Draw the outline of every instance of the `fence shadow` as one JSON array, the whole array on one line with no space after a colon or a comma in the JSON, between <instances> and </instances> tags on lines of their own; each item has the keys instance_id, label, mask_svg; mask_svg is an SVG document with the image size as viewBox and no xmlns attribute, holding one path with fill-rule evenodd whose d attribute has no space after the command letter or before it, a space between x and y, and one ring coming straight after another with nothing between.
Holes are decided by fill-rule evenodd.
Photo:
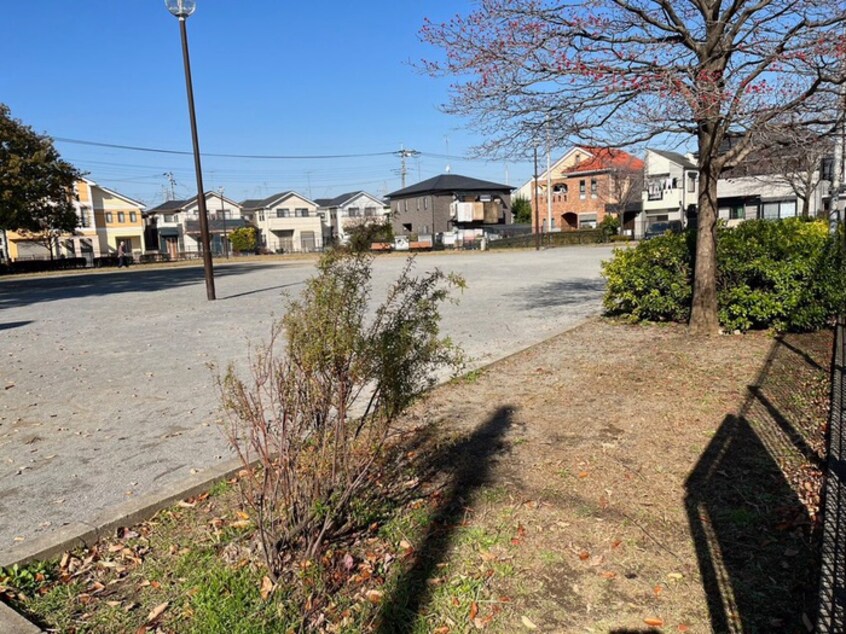
<instances>
[{"instance_id":1,"label":"fence shadow","mask_svg":"<svg viewBox=\"0 0 846 634\"><path fill-rule=\"evenodd\" d=\"M737 415L727 415L686 481L686 508L714 632L805 631L802 617L812 618L817 577L820 565L817 545L819 534L818 517L811 516L805 503L813 492L805 483L819 477L824 448L820 442L820 420L809 413L814 389L825 391L825 366L831 351L812 346L813 339L796 336L777 337L754 384L750 387Z\"/></svg>"},{"instance_id":2,"label":"fence shadow","mask_svg":"<svg viewBox=\"0 0 846 634\"><path fill-rule=\"evenodd\" d=\"M471 504L474 494L491 479L492 458L506 451L504 437L513 422L513 408L505 406L497 409L495 413L466 439L448 447L443 451L427 460L429 469L444 470L451 474L424 536L420 542L410 566L399 579L390 595L386 596L382 603L379 634L415 631L415 623L431 598L429 580L435 575L438 565L446 558L456 530L464 519L465 509Z\"/></svg>"}]
</instances>

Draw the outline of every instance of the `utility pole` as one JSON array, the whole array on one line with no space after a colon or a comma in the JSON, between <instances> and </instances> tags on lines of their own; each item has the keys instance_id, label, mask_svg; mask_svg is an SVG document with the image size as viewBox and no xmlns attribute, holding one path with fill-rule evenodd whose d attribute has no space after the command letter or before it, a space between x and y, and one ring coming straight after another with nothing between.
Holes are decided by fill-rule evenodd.
<instances>
[{"instance_id":1,"label":"utility pole","mask_svg":"<svg viewBox=\"0 0 846 634\"><path fill-rule=\"evenodd\" d=\"M171 197L167 200L176 200L175 193L175 187L176 183L175 178L172 172L168 171L162 175L169 181L170 191L169 193Z\"/></svg>"},{"instance_id":2,"label":"utility pole","mask_svg":"<svg viewBox=\"0 0 846 634\"><path fill-rule=\"evenodd\" d=\"M226 219L226 211L224 207L224 187L220 186L218 191L219 191L221 202L221 213L223 224L223 235L224 233L223 244L224 252L226 259L229 259L228 236L227 232Z\"/></svg>"},{"instance_id":3,"label":"utility pole","mask_svg":"<svg viewBox=\"0 0 846 634\"><path fill-rule=\"evenodd\" d=\"M839 88L838 121L834 131L834 139L832 175L830 191L829 230L831 234L836 234L839 224L843 222L841 198L841 191L843 187L844 155L844 122L846 99L846 93L842 84Z\"/></svg>"},{"instance_id":4,"label":"utility pole","mask_svg":"<svg viewBox=\"0 0 846 634\"><path fill-rule=\"evenodd\" d=\"M405 149L403 144L400 150L396 153L401 159L401 167L400 171L402 188L406 188L406 179L408 171L407 163L407 159L418 156L421 153L415 150Z\"/></svg>"},{"instance_id":5,"label":"utility pole","mask_svg":"<svg viewBox=\"0 0 846 634\"><path fill-rule=\"evenodd\" d=\"M535 236L535 242L536 250L540 250L540 231L539 210L538 161L538 149L536 144L534 150L534 203L533 225Z\"/></svg>"},{"instance_id":6,"label":"utility pole","mask_svg":"<svg viewBox=\"0 0 846 634\"><path fill-rule=\"evenodd\" d=\"M546 180L547 184L547 233L551 235L552 229L552 197L551 174L551 150L549 130L549 119L547 116L546 123L546 166L547 176Z\"/></svg>"}]
</instances>

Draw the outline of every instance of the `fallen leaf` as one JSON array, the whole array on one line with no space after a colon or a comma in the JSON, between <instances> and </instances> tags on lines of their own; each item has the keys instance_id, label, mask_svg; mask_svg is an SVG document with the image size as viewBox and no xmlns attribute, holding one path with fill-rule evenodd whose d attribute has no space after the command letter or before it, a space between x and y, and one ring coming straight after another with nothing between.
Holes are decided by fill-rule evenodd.
<instances>
[{"instance_id":1,"label":"fallen leaf","mask_svg":"<svg viewBox=\"0 0 846 634\"><path fill-rule=\"evenodd\" d=\"M663 589L661 585L657 583L653 589L653 591L656 597L660 597L661 593Z\"/></svg>"},{"instance_id":2,"label":"fallen leaf","mask_svg":"<svg viewBox=\"0 0 846 634\"><path fill-rule=\"evenodd\" d=\"M448 626L442 626L433 630L433 634L449 634L450 632L450 627Z\"/></svg>"},{"instance_id":3,"label":"fallen leaf","mask_svg":"<svg viewBox=\"0 0 846 634\"><path fill-rule=\"evenodd\" d=\"M146 623L149 624L153 622L167 609L169 605L169 601L165 601L167 602L162 603L157 606L148 614L146 619Z\"/></svg>"},{"instance_id":4,"label":"fallen leaf","mask_svg":"<svg viewBox=\"0 0 846 634\"><path fill-rule=\"evenodd\" d=\"M469 620L472 621L475 619L478 613L478 605L474 600L471 604L469 614Z\"/></svg>"},{"instance_id":5,"label":"fallen leaf","mask_svg":"<svg viewBox=\"0 0 846 634\"><path fill-rule=\"evenodd\" d=\"M383 593L377 590L369 590L366 594L366 598L372 603L376 605L380 604L382 599Z\"/></svg>"},{"instance_id":6,"label":"fallen leaf","mask_svg":"<svg viewBox=\"0 0 846 634\"><path fill-rule=\"evenodd\" d=\"M579 559L583 561L584 561L590 558L590 554L588 551L584 550L579 553Z\"/></svg>"},{"instance_id":7,"label":"fallen leaf","mask_svg":"<svg viewBox=\"0 0 846 634\"><path fill-rule=\"evenodd\" d=\"M537 627L529 618L525 616L521 616L521 620L522 624L528 629L531 630L535 630L538 628Z\"/></svg>"},{"instance_id":8,"label":"fallen leaf","mask_svg":"<svg viewBox=\"0 0 846 634\"><path fill-rule=\"evenodd\" d=\"M688 632L690 628L689 627L688 625L684 624L679 624L676 629L680 632Z\"/></svg>"},{"instance_id":9,"label":"fallen leaf","mask_svg":"<svg viewBox=\"0 0 846 634\"><path fill-rule=\"evenodd\" d=\"M267 600L270 595L272 591L274 586L272 581L268 576L264 576L261 581L260 594L262 600Z\"/></svg>"},{"instance_id":10,"label":"fallen leaf","mask_svg":"<svg viewBox=\"0 0 846 634\"><path fill-rule=\"evenodd\" d=\"M649 617L644 619L645 624L650 626L659 627L663 625L664 623L662 619L657 617Z\"/></svg>"},{"instance_id":11,"label":"fallen leaf","mask_svg":"<svg viewBox=\"0 0 846 634\"><path fill-rule=\"evenodd\" d=\"M182 500L178 502L177 506L184 508L194 508L196 505L196 503L190 503L184 500Z\"/></svg>"},{"instance_id":12,"label":"fallen leaf","mask_svg":"<svg viewBox=\"0 0 846 634\"><path fill-rule=\"evenodd\" d=\"M490 621L492 617L487 617L484 619L479 617L475 617L472 622L475 628L480 630L485 628Z\"/></svg>"},{"instance_id":13,"label":"fallen leaf","mask_svg":"<svg viewBox=\"0 0 846 634\"><path fill-rule=\"evenodd\" d=\"M589 473L586 471L581 471L578 475L579 478L583 479L588 477Z\"/></svg>"},{"instance_id":14,"label":"fallen leaf","mask_svg":"<svg viewBox=\"0 0 846 634\"><path fill-rule=\"evenodd\" d=\"M684 576L680 573L668 573L667 575L668 579L675 580L681 580Z\"/></svg>"},{"instance_id":15,"label":"fallen leaf","mask_svg":"<svg viewBox=\"0 0 846 634\"><path fill-rule=\"evenodd\" d=\"M249 520L250 516L245 512L241 511L236 511L236 513L235 513L239 519L245 520Z\"/></svg>"}]
</instances>

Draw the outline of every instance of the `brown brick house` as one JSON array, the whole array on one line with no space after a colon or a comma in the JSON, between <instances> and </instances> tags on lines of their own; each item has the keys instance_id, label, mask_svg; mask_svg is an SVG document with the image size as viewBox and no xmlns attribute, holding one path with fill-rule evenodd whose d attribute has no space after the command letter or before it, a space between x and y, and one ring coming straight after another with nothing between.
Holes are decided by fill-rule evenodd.
<instances>
[{"instance_id":1,"label":"brown brick house","mask_svg":"<svg viewBox=\"0 0 846 634\"><path fill-rule=\"evenodd\" d=\"M552 205L552 230L572 230L596 227L608 213L618 214L621 210L632 211L641 203L644 162L622 150L611 148L596 148L584 146L577 146L568 152L551 167ZM543 231L548 227L547 175L545 171L538 179L537 199ZM534 212L535 200L534 179L521 188L520 194L529 198Z\"/></svg>"}]
</instances>

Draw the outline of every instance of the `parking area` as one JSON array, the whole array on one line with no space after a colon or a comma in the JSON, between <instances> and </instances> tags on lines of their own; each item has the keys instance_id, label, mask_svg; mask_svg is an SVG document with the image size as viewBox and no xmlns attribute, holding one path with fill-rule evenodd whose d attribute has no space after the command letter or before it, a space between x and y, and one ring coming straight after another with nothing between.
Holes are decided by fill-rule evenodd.
<instances>
[{"instance_id":1,"label":"parking area","mask_svg":"<svg viewBox=\"0 0 846 634\"><path fill-rule=\"evenodd\" d=\"M296 293L314 270L314 261L265 261L223 264L216 269L217 302L206 302L202 268L198 266L147 269L140 267L112 272L0 280L0 551L58 529L71 522L89 522L101 512L136 496L152 493L232 457L217 424L219 417L213 370L231 363L243 370L250 344L267 338L272 320L283 311L282 292ZM611 255L610 247L568 247L543 251L430 254L417 259L419 270L435 267L464 274L468 284L459 304L444 306L442 331L463 347L476 366L501 358L557 333L599 311L604 284L600 276L600 262ZM373 280L376 300L404 265L404 258L387 256L375 259Z\"/></svg>"}]
</instances>

